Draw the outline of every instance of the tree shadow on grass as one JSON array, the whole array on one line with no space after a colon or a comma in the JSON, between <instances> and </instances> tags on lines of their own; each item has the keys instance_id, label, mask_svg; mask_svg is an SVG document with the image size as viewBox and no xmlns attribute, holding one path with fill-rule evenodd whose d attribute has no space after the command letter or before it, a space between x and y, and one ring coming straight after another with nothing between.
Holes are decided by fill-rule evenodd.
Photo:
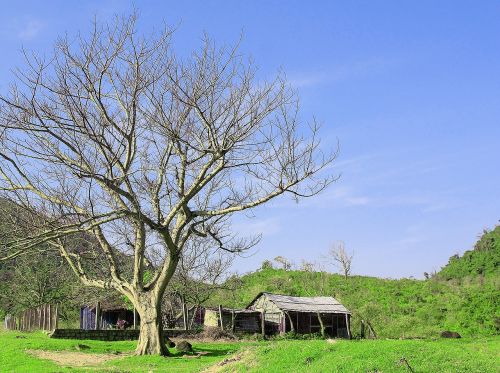
<instances>
[{"instance_id":1,"label":"tree shadow on grass","mask_svg":"<svg viewBox=\"0 0 500 373\"><path fill-rule=\"evenodd\" d=\"M227 356L233 353L237 352L238 349L233 347L221 348L207 348L201 347L203 348L193 348L193 353L177 352L175 348L169 349L172 357L183 357L184 355L193 356L199 355L201 357L218 357Z\"/></svg>"}]
</instances>

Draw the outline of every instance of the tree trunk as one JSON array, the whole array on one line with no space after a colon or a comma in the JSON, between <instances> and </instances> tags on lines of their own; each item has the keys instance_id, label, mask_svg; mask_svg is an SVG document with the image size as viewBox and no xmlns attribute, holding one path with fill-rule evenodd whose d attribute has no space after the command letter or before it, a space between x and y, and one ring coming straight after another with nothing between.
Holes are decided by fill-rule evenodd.
<instances>
[{"instance_id":1,"label":"tree trunk","mask_svg":"<svg viewBox=\"0 0 500 373\"><path fill-rule=\"evenodd\" d=\"M317 315L320 325L321 329L321 334L324 339L325 336L325 329L322 317L321 318L321 313L318 312Z\"/></svg>"},{"instance_id":2,"label":"tree trunk","mask_svg":"<svg viewBox=\"0 0 500 373\"><path fill-rule=\"evenodd\" d=\"M136 309L140 317L140 332L139 339L135 353L137 355L157 355L166 356L170 355L164 339L162 322L161 317L161 306L160 302L156 296L148 293L146 293L139 296L136 306Z\"/></svg>"}]
</instances>

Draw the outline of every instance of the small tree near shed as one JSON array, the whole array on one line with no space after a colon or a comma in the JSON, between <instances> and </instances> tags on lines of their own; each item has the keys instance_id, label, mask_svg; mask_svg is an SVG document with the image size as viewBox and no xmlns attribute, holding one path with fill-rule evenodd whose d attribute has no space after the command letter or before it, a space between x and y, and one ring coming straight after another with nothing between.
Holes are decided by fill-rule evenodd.
<instances>
[{"instance_id":1,"label":"small tree near shed","mask_svg":"<svg viewBox=\"0 0 500 373\"><path fill-rule=\"evenodd\" d=\"M339 268L346 279L347 279L351 272L352 261L354 256L353 252L346 251L345 244L342 240L333 245L329 250L327 255L327 259L332 264Z\"/></svg>"}]
</instances>

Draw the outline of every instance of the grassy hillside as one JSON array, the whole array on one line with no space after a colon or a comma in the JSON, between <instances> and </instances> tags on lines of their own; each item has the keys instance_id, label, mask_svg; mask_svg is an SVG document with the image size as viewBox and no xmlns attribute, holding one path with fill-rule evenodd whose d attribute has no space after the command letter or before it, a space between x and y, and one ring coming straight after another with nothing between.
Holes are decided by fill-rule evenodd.
<instances>
[{"instance_id":1,"label":"grassy hillside","mask_svg":"<svg viewBox=\"0 0 500 373\"><path fill-rule=\"evenodd\" d=\"M300 296L334 296L353 312L353 334L360 333L360 319L369 320L378 336L395 338L404 337L421 337L436 336L443 330L457 331L464 336L495 335L500 334L500 226L494 229L485 233L476 244L474 250L468 251L461 257L452 257L447 265L435 276L425 281L409 279L394 280L360 276L355 276L345 279L340 275L322 272L294 271L286 271L281 269L265 268L232 281L240 281L240 290L236 292L222 291L210 301L214 305L219 303L236 307L244 307L261 291Z\"/></svg>"},{"instance_id":2,"label":"grassy hillside","mask_svg":"<svg viewBox=\"0 0 500 373\"><path fill-rule=\"evenodd\" d=\"M479 372L497 372L500 359L497 352L500 347L499 339L494 337L489 339L447 340L378 340L338 341L332 344L322 340L302 341L283 341L271 343L262 343L256 346L251 346L244 348L235 355L230 362L219 369L208 370L212 372L368 372ZM407 363L413 370L409 369Z\"/></svg>"},{"instance_id":3,"label":"grassy hillside","mask_svg":"<svg viewBox=\"0 0 500 373\"><path fill-rule=\"evenodd\" d=\"M346 280L340 275L321 272L287 271L279 269L265 269L241 277L242 284L239 291L229 294L223 291L210 300L214 304L220 304L242 307L247 305L258 292L264 291L301 296L329 295L335 297L353 312L353 334L359 333L361 319L369 320L379 337L413 337L436 336L443 330L454 330L465 336L480 335L494 335L499 333L500 325L500 311L499 280L495 278L471 280L467 282L443 281L432 279L424 281L407 279L393 280L359 276L352 276Z\"/></svg>"},{"instance_id":4,"label":"grassy hillside","mask_svg":"<svg viewBox=\"0 0 500 373\"><path fill-rule=\"evenodd\" d=\"M451 257L448 264L442 268L438 275L441 278L446 280L455 279L462 279L467 277L484 276L500 276L500 225L489 231L485 231L478 241L475 245L473 250L466 251L461 257L457 255Z\"/></svg>"}]
</instances>

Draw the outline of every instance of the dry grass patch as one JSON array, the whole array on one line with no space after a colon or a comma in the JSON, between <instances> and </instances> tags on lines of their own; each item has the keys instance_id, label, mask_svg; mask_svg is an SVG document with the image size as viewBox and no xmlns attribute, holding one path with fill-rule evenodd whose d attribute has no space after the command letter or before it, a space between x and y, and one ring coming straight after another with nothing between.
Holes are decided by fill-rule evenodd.
<instances>
[{"instance_id":1,"label":"dry grass patch","mask_svg":"<svg viewBox=\"0 0 500 373\"><path fill-rule=\"evenodd\" d=\"M96 354L79 352L65 351L28 350L27 350L26 351L27 353L41 359L49 360L61 366L90 367L96 366L108 361L121 358L128 355L100 354Z\"/></svg>"}]
</instances>

